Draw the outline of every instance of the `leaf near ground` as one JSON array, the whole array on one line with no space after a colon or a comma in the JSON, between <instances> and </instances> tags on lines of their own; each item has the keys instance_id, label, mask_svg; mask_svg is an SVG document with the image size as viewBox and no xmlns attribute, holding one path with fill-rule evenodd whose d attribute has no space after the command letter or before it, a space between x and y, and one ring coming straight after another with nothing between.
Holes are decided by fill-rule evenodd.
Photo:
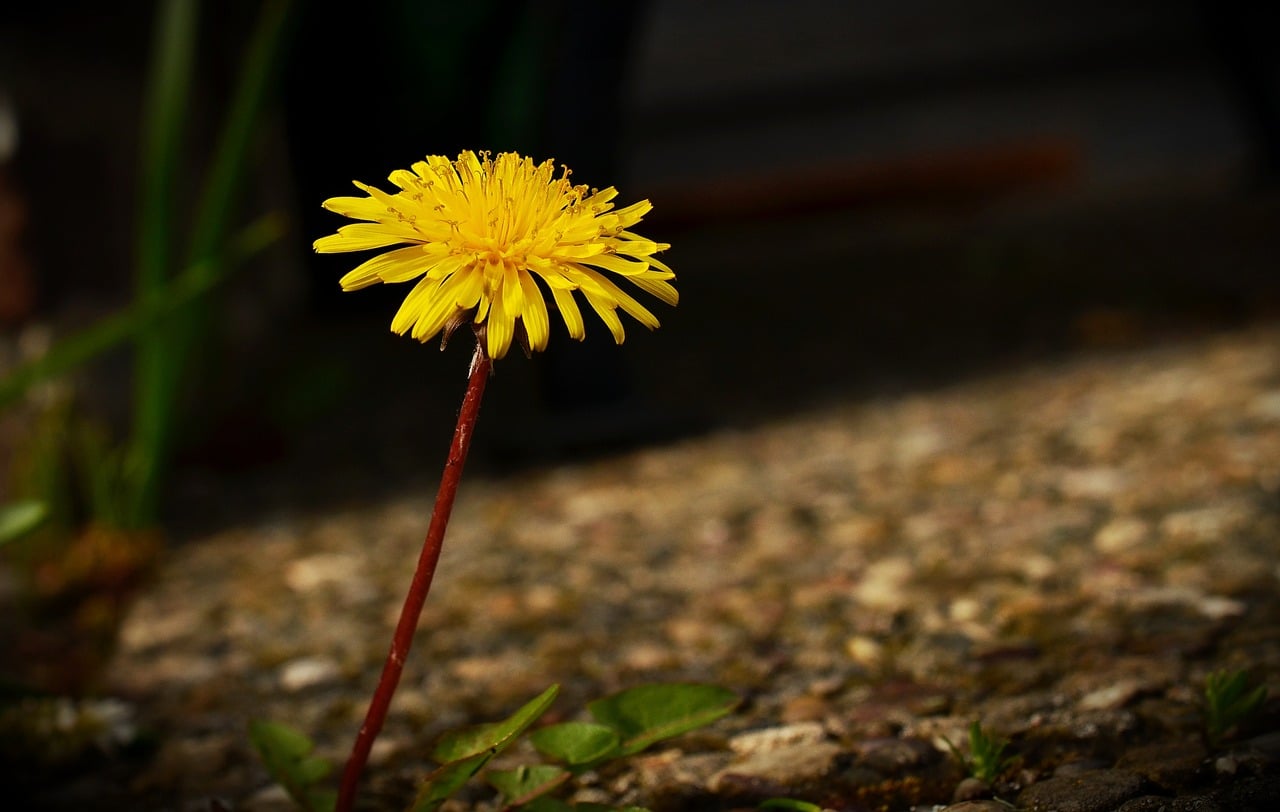
<instances>
[{"instance_id":1,"label":"leaf near ground","mask_svg":"<svg viewBox=\"0 0 1280 812\"><path fill-rule=\"evenodd\" d=\"M425 780L414 803L410 808L414 812L430 812L439 808L447 799L538 719L550 706L558 694L559 685L552 686L504 720L447 733L438 742L433 755L443 765Z\"/></svg>"},{"instance_id":2,"label":"leaf near ground","mask_svg":"<svg viewBox=\"0 0 1280 812\"><path fill-rule=\"evenodd\" d=\"M734 693L718 686L676 683L639 686L588 704L588 710L597 721L616 730L622 741L615 755L622 756L637 753L655 743L707 725L730 713L741 701Z\"/></svg>"},{"instance_id":3,"label":"leaf near ground","mask_svg":"<svg viewBox=\"0 0 1280 812\"><path fill-rule=\"evenodd\" d=\"M793 812L822 812L822 807L812 803L800 800L787 798L771 798L761 803L757 808L761 810L773 809L786 810Z\"/></svg>"},{"instance_id":4,"label":"leaf near ground","mask_svg":"<svg viewBox=\"0 0 1280 812\"><path fill-rule=\"evenodd\" d=\"M315 785L331 772L332 766L328 761L311 755L315 745L306 735L285 725L266 721L252 721L250 725L250 739L272 777L285 788L293 799L308 812L332 812L336 802L336 792Z\"/></svg>"},{"instance_id":5,"label":"leaf near ground","mask_svg":"<svg viewBox=\"0 0 1280 812\"><path fill-rule=\"evenodd\" d=\"M38 527L44 520L48 513L46 503L36 500L25 500L8 504L0 507L0 544L17 540Z\"/></svg>"},{"instance_id":6,"label":"leaf near ground","mask_svg":"<svg viewBox=\"0 0 1280 812\"><path fill-rule=\"evenodd\" d=\"M503 795L505 804L509 806L522 806L564 784L573 775L562 768L551 765L520 766L513 770L492 770L486 776L486 780Z\"/></svg>"},{"instance_id":7,"label":"leaf near ground","mask_svg":"<svg viewBox=\"0 0 1280 812\"><path fill-rule=\"evenodd\" d=\"M587 765L608 757L616 751L621 742L619 734L614 728L605 725L581 722L569 722L545 727L533 732L530 739L534 747L543 755L571 766Z\"/></svg>"}]
</instances>

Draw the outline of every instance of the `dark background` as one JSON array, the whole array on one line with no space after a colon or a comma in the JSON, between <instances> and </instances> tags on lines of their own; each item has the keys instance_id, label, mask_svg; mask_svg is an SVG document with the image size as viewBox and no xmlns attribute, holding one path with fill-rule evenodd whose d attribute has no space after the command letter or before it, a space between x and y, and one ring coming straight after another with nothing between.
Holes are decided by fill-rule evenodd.
<instances>
[{"instance_id":1,"label":"dark background","mask_svg":"<svg viewBox=\"0 0 1280 812\"><path fill-rule=\"evenodd\" d=\"M287 213L292 229L267 257L249 264L222 292L221 314L189 393L183 451L169 512L174 523L219 523L240 512L352 498L435 480L468 364L465 341L441 354L387 331L404 288L341 294L335 281L360 258L313 255L310 244L342 223L318 204L430 154L513 149L569 164L580 182L618 187L622 204L648 196L656 206L639 233L667 243L683 301L676 310L653 304L664 327L652 335L633 323L618 352L599 323L578 346L559 328L545 357L504 359L490 388L472 464L493 472L772 418L844 397L874 397L1082 351L1111 351L1277 317L1280 312L1276 14L1260 5L1164 0L838 2L834 0L601 3L297 3L279 88L256 145L243 222L273 208ZM62 3L0 11L0 84L20 137L4 165L5 184L26 214L17 263L5 264L4 347L7 358L129 301L142 94L151 36L151 5ZM205 4L189 128L190 192L194 197L256 9L254 3ZM120 351L92 368L81 391L89 407L120 423L127 414L129 354Z\"/></svg>"}]
</instances>

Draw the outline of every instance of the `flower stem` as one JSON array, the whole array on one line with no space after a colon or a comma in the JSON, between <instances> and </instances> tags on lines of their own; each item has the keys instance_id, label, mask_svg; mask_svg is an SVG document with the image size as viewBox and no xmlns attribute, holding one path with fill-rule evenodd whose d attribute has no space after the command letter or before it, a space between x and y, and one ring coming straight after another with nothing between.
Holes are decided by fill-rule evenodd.
<instances>
[{"instance_id":1,"label":"flower stem","mask_svg":"<svg viewBox=\"0 0 1280 812\"><path fill-rule=\"evenodd\" d=\"M406 660L424 603L430 588L442 547L444 537L492 363L482 341L478 340L451 447L446 462L428 530L409 590L406 596L382 673L365 718L343 772L335 812L350 812L354 803L358 783L374 742L383 725Z\"/></svg>"}]
</instances>

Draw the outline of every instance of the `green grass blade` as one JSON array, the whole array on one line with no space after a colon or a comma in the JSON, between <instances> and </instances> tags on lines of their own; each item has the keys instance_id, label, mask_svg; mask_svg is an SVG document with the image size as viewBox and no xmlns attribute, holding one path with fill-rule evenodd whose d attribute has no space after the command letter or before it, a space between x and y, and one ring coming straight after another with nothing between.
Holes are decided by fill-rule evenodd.
<instances>
[{"instance_id":1,"label":"green grass blade","mask_svg":"<svg viewBox=\"0 0 1280 812\"><path fill-rule=\"evenodd\" d=\"M48 515L48 508L44 502L36 500L24 500L0 506L0 545L19 539L33 531L42 524Z\"/></svg>"},{"instance_id":2,"label":"green grass blade","mask_svg":"<svg viewBox=\"0 0 1280 812\"><path fill-rule=\"evenodd\" d=\"M246 159L261 112L271 86L290 7L290 0L271 0L263 5L246 53L228 115L218 140L213 160L201 195L188 255L189 264L196 264L215 253L226 232L245 174Z\"/></svg>"},{"instance_id":3,"label":"green grass blade","mask_svg":"<svg viewBox=\"0 0 1280 812\"><path fill-rule=\"evenodd\" d=\"M199 6L195 0L162 0L158 8L144 120L137 268L135 280L135 299L150 303L164 289L171 271L175 204L175 186L180 158L185 114L189 100ZM166 428L169 421L171 380L174 368L168 356L171 351L165 322L154 322L139 335L135 377L134 434L126 461L131 477L145 479L153 477L157 461L166 453ZM155 508L152 498L137 497L138 501L124 510L138 523L146 523Z\"/></svg>"},{"instance_id":4,"label":"green grass blade","mask_svg":"<svg viewBox=\"0 0 1280 812\"><path fill-rule=\"evenodd\" d=\"M271 0L263 4L242 65L228 115L223 126L208 175L204 183L186 263L211 278L219 275L217 249L225 238L243 180L250 146L272 79L290 7L290 0ZM181 386L199 337L207 328L209 316L204 297L194 297L187 302L181 318L164 319L157 325L156 340L143 349L148 358L140 367L139 409L130 470L135 491L135 523L150 523L158 511L161 485L175 438Z\"/></svg>"},{"instance_id":5,"label":"green grass blade","mask_svg":"<svg viewBox=\"0 0 1280 812\"><path fill-rule=\"evenodd\" d=\"M274 242L284 232L280 216L272 214L260 218L235 236L218 260L209 262L220 271L211 275L200 265L189 268L157 295L145 300L136 300L124 310L102 319L91 326L58 341L45 355L17 367L0 381L0 410L13 404L32 386L68 372L132 338L163 316L169 314L223 281L229 270Z\"/></svg>"}]
</instances>

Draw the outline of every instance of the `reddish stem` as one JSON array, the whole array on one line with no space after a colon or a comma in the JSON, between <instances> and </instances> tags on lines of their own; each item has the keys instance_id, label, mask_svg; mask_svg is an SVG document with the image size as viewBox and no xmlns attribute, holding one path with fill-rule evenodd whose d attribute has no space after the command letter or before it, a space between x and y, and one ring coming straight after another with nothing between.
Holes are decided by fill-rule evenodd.
<instances>
[{"instance_id":1,"label":"reddish stem","mask_svg":"<svg viewBox=\"0 0 1280 812\"><path fill-rule=\"evenodd\" d=\"M492 362L479 341L472 360L469 378L426 537L395 631L379 682L343 773L335 812L350 812L354 804L358 783L374 742L383 725L410 649L421 611L430 588L442 547L443 540L469 447Z\"/></svg>"}]
</instances>

